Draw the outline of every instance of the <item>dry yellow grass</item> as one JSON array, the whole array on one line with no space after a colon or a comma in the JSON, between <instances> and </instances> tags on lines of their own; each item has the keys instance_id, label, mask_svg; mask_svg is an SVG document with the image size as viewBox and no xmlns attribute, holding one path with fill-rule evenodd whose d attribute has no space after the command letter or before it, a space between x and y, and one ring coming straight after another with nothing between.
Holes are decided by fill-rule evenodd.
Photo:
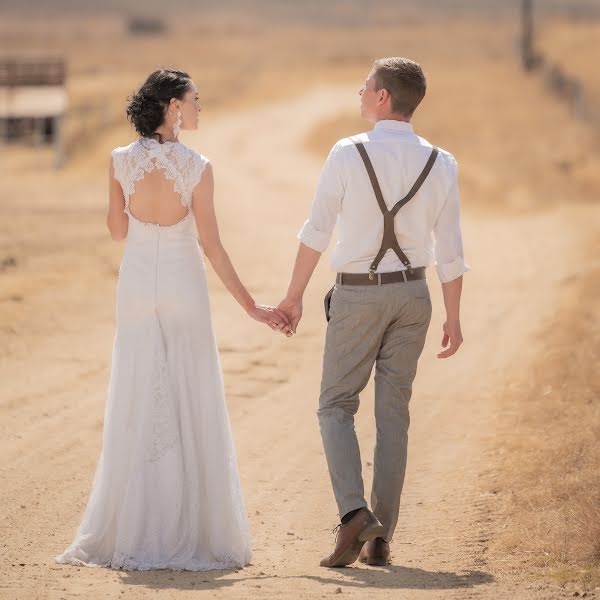
<instances>
[{"instance_id":1,"label":"dry yellow grass","mask_svg":"<svg viewBox=\"0 0 600 600\"><path fill-rule=\"evenodd\" d=\"M507 562L513 569L522 568L524 564L538 574L550 574L562 583L578 584L587 590L600 586L600 471L599 467L600 429L600 315L594 300L600 296L600 269L597 265L574 273L563 282L563 301L557 312L539 334L545 351L534 363L515 373L504 394L498 401L499 415L497 431L498 445L498 463L485 480L485 490L498 495L501 519L492 553L497 559L506 560L507 555L513 559ZM599 248L597 238L586 247L590 254L597 255Z\"/></svg>"}]
</instances>

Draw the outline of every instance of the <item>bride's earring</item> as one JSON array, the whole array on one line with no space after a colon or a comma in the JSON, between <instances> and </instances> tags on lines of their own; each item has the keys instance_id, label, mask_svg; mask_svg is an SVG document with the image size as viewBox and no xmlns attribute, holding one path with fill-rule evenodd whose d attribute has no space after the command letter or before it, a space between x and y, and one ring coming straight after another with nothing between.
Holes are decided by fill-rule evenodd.
<instances>
[{"instance_id":1,"label":"bride's earring","mask_svg":"<svg viewBox=\"0 0 600 600\"><path fill-rule=\"evenodd\" d=\"M178 110L176 120L173 126L173 133L174 137L178 136L181 130L182 119L181 118L181 112L182 111Z\"/></svg>"}]
</instances>

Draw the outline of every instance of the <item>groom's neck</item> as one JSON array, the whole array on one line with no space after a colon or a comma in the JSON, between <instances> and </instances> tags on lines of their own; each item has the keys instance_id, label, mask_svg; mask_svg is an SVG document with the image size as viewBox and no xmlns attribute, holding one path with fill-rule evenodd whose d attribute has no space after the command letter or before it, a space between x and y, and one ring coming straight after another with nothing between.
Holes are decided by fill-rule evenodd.
<instances>
[{"instance_id":1,"label":"groom's neck","mask_svg":"<svg viewBox=\"0 0 600 600\"><path fill-rule=\"evenodd\" d=\"M385 114L382 114L376 117L375 122L382 120L393 120L410 123L411 118L401 114L395 113L389 113Z\"/></svg>"}]
</instances>

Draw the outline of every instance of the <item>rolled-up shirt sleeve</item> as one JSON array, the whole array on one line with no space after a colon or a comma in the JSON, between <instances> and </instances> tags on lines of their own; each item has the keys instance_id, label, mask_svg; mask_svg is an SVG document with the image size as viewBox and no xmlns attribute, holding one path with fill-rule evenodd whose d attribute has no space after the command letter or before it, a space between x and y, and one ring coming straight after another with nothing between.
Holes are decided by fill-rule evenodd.
<instances>
[{"instance_id":1,"label":"rolled-up shirt sleeve","mask_svg":"<svg viewBox=\"0 0 600 600\"><path fill-rule=\"evenodd\" d=\"M328 247L340 210L345 188L341 169L339 153L340 146L338 142L332 149L322 169L309 216L297 236L300 241L307 246L319 252L324 252Z\"/></svg>"},{"instance_id":2,"label":"rolled-up shirt sleeve","mask_svg":"<svg viewBox=\"0 0 600 600\"><path fill-rule=\"evenodd\" d=\"M447 197L434 227L435 249L435 264L439 280L444 283L454 280L471 269L466 263L464 257L460 218L460 197L458 185L458 165L452 157L453 172L452 180Z\"/></svg>"}]
</instances>

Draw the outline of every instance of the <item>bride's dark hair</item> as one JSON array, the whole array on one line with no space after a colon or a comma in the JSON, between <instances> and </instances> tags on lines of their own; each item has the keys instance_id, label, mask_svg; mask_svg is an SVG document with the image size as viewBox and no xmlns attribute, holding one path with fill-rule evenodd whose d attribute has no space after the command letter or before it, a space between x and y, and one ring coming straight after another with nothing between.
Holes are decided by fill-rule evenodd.
<instances>
[{"instance_id":1,"label":"bride's dark hair","mask_svg":"<svg viewBox=\"0 0 600 600\"><path fill-rule=\"evenodd\" d=\"M189 90L191 78L188 73L173 69L159 69L150 74L138 91L128 98L126 113L129 120L137 132L143 137L152 137L156 130L164 121L167 106L172 98L183 99L185 93Z\"/></svg>"}]
</instances>

